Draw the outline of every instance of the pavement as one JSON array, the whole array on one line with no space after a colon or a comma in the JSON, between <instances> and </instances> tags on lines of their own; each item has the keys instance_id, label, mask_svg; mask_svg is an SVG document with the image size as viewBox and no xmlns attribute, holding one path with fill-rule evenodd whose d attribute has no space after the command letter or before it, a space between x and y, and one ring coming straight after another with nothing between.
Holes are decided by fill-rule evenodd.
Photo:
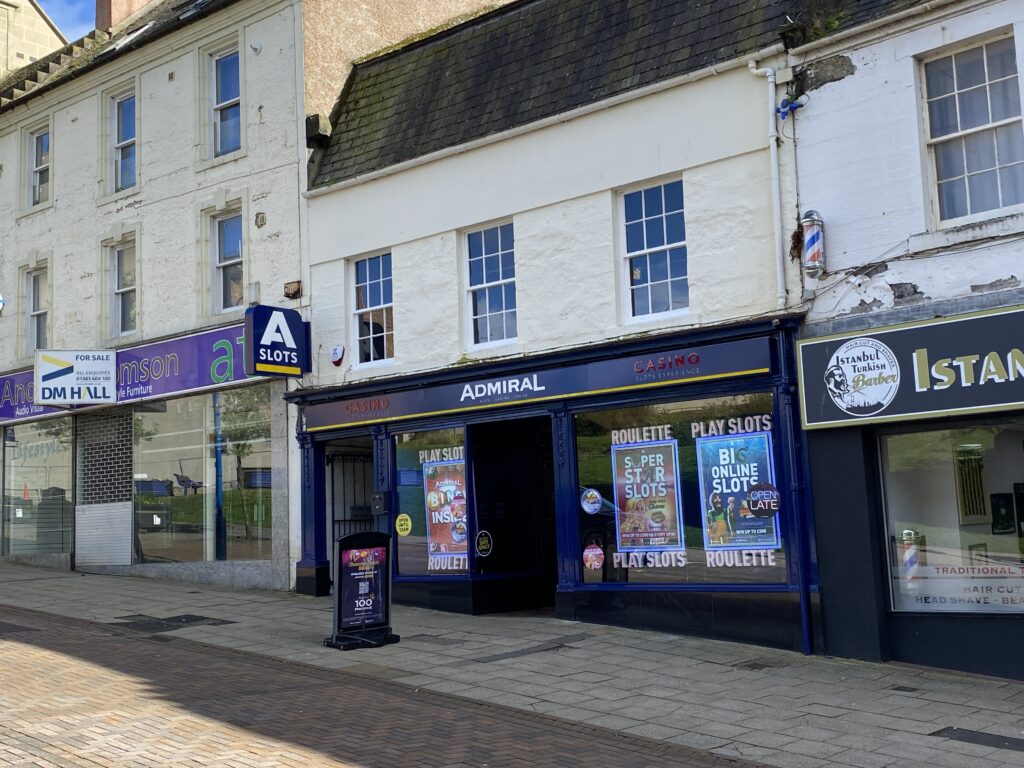
<instances>
[{"instance_id":1,"label":"pavement","mask_svg":"<svg viewBox=\"0 0 1024 768\"><path fill-rule=\"evenodd\" d=\"M225 766L488 766L634 766L858 768L1005 768L1024 765L1024 682L916 667L813 656L755 646L517 614L470 617L395 605L391 621L402 642L378 649L343 652L321 646L331 624L330 600L290 594L202 587L129 577L102 576L0 564L0 765L87 766L204 765Z\"/></svg>"}]
</instances>

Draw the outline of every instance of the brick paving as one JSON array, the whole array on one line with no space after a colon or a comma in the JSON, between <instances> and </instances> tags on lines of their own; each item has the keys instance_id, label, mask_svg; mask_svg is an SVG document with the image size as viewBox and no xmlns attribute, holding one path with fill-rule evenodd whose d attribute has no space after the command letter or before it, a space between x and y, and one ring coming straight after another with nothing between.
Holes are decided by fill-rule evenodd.
<instances>
[{"instance_id":1,"label":"brick paving","mask_svg":"<svg viewBox=\"0 0 1024 768\"><path fill-rule=\"evenodd\" d=\"M345 653L321 647L330 625L330 600L283 593L235 590L142 579L70 573L0 563L0 637L13 642L18 634L3 635L2 621L12 622L5 607L35 609L112 626L126 637L173 637L173 642L146 641L151 648L171 647L181 639L313 670L325 680L338 669L376 689L449 695L469 708L499 706L501 723L514 716L551 715L572 733L619 733L670 746L683 746L779 768L1022 768L1024 761L1024 682L933 669L812 656L762 647L575 622L534 615L465 616L395 605L393 623L403 642L383 649ZM305 691L296 707L311 712L321 700ZM0 713L4 703L7 664L0 667ZM578 753L585 756L605 750L600 746ZM558 765L530 756L534 765Z\"/></svg>"},{"instance_id":2,"label":"brick paving","mask_svg":"<svg viewBox=\"0 0 1024 768\"><path fill-rule=\"evenodd\" d=\"M583 724L578 724L338 671L325 670L132 629L118 629L8 607L0 625L0 766L296 766L348 766L364 768L581 766L695 768L754 768L754 764Z\"/></svg>"}]
</instances>

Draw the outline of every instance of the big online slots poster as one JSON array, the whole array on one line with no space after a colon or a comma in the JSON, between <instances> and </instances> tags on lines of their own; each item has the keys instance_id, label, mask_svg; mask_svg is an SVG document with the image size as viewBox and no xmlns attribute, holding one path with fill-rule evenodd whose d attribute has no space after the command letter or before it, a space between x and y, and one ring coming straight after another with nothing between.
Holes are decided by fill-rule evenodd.
<instances>
[{"instance_id":1,"label":"big online slots poster","mask_svg":"<svg viewBox=\"0 0 1024 768\"><path fill-rule=\"evenodd\" d=\"M445 462L425 462L423 467L428 555L428 572L433 573L463 572L468 570L468 512L466 494L466 474L464 461L449 461Z\"/></svg>"}]
</instances>

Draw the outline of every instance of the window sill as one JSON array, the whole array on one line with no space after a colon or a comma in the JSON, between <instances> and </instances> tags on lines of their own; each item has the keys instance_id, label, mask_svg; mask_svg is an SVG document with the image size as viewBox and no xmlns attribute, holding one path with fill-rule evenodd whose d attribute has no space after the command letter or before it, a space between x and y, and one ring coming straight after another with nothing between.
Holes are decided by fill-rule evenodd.
<instances>
[{"instance_id":1,"label":"window sill","mask_svg":"<svg viewBox=\"0 0 1024 768\"><path fill-rule=\"evenodd\" d=\"M1012 213L984 218L976 221L959 219L934 231L911 235L908 239L908 254L914 254L928 252L979 240L996 239L1018 235L1024 233L1024 208L1016 205Z\"/></svg>"},{"instance_id":2,"label":"window sill","mask_svg":"<svg viewBox=\"0 0 1024 768\"><path fill-rule=\"evenodd\" d=\"M699 316L693 312L691 306L684 309L645 315L635 316L629 316L624 319L623 325L627 327L645 326L657 327L663 324L667 320L678 320L685 317L688 323L695 323L699 322Z\"/></svg>"},{"instance_id":3,"label":"window sill","mask_svg":"<svg viewBox=\"0 0 1024 768\"><path fill-rule=\"evenodd\" d=\"M464 352L464 358L471 360L486 359L497 355L502 356L507 355L520 354L525 352L525 348L517 336L516 338L482 344L475 344Z\"/></svg>"},{"instance_id":4,"label":"window sill","mask_svg":"<svg viewBox=\"0 0 1024 768\"><path fill-rule=\"evenodd\" d=\"M134 186L119 191L99 196L96 201L97 208L136 195L141 191L138 180Z\"/></svg>"},{"instance_id":5,"label":"window sill","mask_svg":"<svg viewBox=\"0 0 1024 768\"><path fill-rule=\"evenodd\" d=\"M378 370L386 370L395 366L396 362L394 357L370 362L363 362L353 361L351 368L352 375L368 374Z\"/></svg>"},{"instance_id":6,"label":"window sill","mask_svg":"<svg viewBox=\"0 0 1024 768\"><path fill-rule=\"evenodd\" d=\"M16 220L21 220L50 209L53 207L53 199L29 208L20 209L16 217Z\"/></svg>"},{"instance_id":7,"label":"window sill","mask_svg":"<svg viewBox=\"0 0 1024 768\"><path fill-rule=\"evenodd\" d=\"M248 152L245 146L233 152L218 156L200 159L195 163L195 171L204 171L244 158Z\"/></svg>"}]
</instances>

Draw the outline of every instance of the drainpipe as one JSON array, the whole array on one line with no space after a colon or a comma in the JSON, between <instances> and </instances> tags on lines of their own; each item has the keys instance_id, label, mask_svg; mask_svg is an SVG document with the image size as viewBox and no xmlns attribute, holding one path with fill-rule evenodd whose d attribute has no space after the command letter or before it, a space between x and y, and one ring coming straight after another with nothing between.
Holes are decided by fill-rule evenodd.
<instances>
[{"instance_id":1,"label":"drainpipe","mask_svg":"<svg viewBox=\"0 0 1024 768\"><path fill-rule=\"evenodd\" d=\"M778 147L778 135L776 125L776 73L771 67L758 69L755 61L751 60L746 63L752 75L766 77L768 86L768 136L771 172L771 189L777 277L777 308L782 311L786 306L787 296L785 278L785 254L783 240L780 182Z\"/></svg>"}]
</instances>

